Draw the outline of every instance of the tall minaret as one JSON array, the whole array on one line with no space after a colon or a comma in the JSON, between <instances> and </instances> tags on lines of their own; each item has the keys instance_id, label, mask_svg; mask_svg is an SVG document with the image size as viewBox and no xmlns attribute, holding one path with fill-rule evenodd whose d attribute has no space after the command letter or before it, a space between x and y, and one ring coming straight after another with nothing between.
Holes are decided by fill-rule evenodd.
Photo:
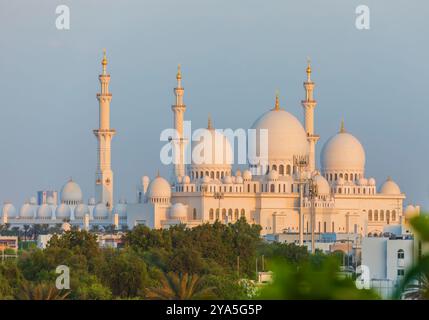
<instances>
[{"instance_id":1,"label":"tall minaret","mask_svg":"<svg viewBox=\"0 0 429 320\"><path fill-rule=\"evenodd\" d=\"M110 75L106 72L107 62L106 53L104 49L102 63L102 74L98 76L101 86L101 92L96 94L99 102L99 128L94 130L93 131L98 141L97 156L97 163L95 189L95 194L97 203L104 203L110 210L113 205L113 173L111 169L111 141L116 132L115 130L110 128L110 104L112 96L109 90Z\"/></svg>"},{"instance_id":2,"label":"tall minaret","mask_svg":"<svg viewBox=\"0 0 429 320\"><path fill-rule=\"evenodd\" d=\"M181 84L181 80L182 78L180 65L178 65L178 69L176 77L177 81L177 87L173 89L176 99L175 104L171 106L174 116L174 128L177 132L178 136L172 139L173 147L174 152L173 153L176 158L175 160L174 171L175 177L185 176L185 147L186 141L183 133L184 127L183 129L184 114L186 110L186 106L183 102L184 89Z\"/></svg>"},{"instance_id":3,"label":"tall minaret","mask_svg":"<svg viewBox=\"0 0 429 320\"><path fill-rule=\"evenodd\" d=\"M303 84L306 92L305 99L301 101L304 110L305 126L305 130L307 135L307 139L309 143L310 154L309 155L309 168L312 173L316 169L315 150L316 144L319 139L319 135L314 134L314 110L317 104L313 97L314 84L311 80L311 68L310 61L309 59L306 71L307 75L307 80Z\"/></svg>"}]
</instances>

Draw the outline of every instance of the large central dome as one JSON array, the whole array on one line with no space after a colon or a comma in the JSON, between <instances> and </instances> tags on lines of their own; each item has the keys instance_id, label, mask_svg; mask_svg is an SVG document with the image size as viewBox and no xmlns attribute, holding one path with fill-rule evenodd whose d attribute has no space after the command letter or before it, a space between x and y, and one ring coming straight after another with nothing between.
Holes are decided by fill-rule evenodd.
<instances>
[{"instance_id":1,"label":"large central dome","mask_svg":"<svg viewBox=\"0 0 429 320\"><path fill-rule=\"evenodd\" d=\"M305 131L302 125L298 119L278 106L278 101L276 101L276 107L273 109L265 113L259 118L255 122L252 126L252 129L256 129L256 135L257 139L256 144L251 141L248 142L249 150L249 160L250 164L256 164L252 158L256 155L258 157L263 150L260 145L259 138L261 134L261 129L268 129L268 163L284 162L291 163L294 155L308 155L309 151L309 148Z\"/></svg>"}]
</instances>

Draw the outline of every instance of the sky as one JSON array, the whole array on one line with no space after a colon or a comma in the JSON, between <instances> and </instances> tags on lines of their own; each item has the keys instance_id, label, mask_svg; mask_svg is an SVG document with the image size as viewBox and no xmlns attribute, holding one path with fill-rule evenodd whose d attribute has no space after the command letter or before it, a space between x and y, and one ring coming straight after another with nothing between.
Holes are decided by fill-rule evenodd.
<instances>
[{"instance_id":1,"label":"sky","mask_svg":"<svg viewBox=\"0 0 429 320\"><path fill-rule=\"evenodd\" d=\"M111 126L118 131L112 142L112 165L114 173L116 199L122 195L129 201L135 201L135 187L142 175L155 176L158 170L165 176L170 176L170 169L160 163L159 152L164 143L159 140L161 131L172 126L176 65L181 64L187 109L185 117L196 127L205 127L209 112L216 128L249 128L258 117L273 106L276 89L280 92L281 106L302 121L303 112L300 102L304 95L303 85L307 57L311 57L317 104L315 112L315 130L321 137L317 147L318 157L324 143L338 131L342 118L347 130L360 140L366 151L366 176L375 177L378 186L390 175L407 195L406 203L420 204L424 208L429 208L429 181L427 171L429 160L427 120L429 116L428 81L429 70L428 57L429 2L418 0L309 0L305 1L261 0L59 0L0 0L0 201L11 201L17 206L40 190L59 189L71 177L80 184L86 200L94 195L97 141L92 132L98 125L98 104L96 97L103 47L107 50L111 80ZM370 30L358 30L355 25L356 7L363 4L370 8ZM58 30L55 23L59 4L70 7L70 30Z\"/></svg>"}]
</instances>

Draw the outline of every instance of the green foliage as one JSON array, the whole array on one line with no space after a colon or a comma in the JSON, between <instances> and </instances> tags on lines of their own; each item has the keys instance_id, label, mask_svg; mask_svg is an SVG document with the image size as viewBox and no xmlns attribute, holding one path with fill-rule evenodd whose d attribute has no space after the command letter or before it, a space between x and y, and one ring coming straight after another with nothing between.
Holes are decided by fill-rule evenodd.
<instances>
[{"instance_id":1,"label":"green foliage","mask_svg":"<svg viewBox=\"0 0 429 320\"><path fill-rule=\"evenodd\" d=\"M129 249L121 251L107 250L105 253L105 261L101 270L101 279L112 291L113 295L121 297L134 297L140 295L148 282L147 268L143 259L134 253L132 249Z\"/></svg>"},{"instance_id":2,"label":"green foliage","mask_svg":"<svg viewBox=\"0 0 429 320\"><path fill-rule=\"evenodd\" d=\"M339 265L336 258L327 256L318 265L310 261L302 263L299 267L288 264L281 260L273 263L272 266L274 274L273 283L268 285L261 290L257 298L266 299L270 299L315 300L319 299L324 300L341 300L376 299L377 295L370 290L361 290L357 289L352 279L340 277L338 273L339 269Z\"/></svg>"},{"instance_id":3,"label":"green foliage","mask_svg":"<svg viewBox=\"0 0 429 320\"><path fill-rule=\"evenodd\" d=\"M183 274L176 274L171 272L167 274L164 274L160 280L160 286L152 287L146 289L146 299L167 300L184 300L207 299L212 299L215 297L213 293L214 288L210 287L204 286L204 276Z\"/></svg>"}]
</instances>

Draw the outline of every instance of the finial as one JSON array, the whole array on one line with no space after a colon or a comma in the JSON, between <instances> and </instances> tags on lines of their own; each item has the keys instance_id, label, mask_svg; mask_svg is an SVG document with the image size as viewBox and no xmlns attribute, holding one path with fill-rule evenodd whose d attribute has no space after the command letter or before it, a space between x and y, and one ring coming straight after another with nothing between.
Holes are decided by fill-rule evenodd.
<instances>
[{"instance_id":1,"label":"finial","mask_svg":"<svg viewBox=\"0 0 429 320\"><path fill-rule=\"evenodd\" d=\"M157 173L157 177L160 177L160 172L158 168Z\"/></svg>"},{"instance_id":2,"label":"finial","mask_svg":"<svg viewBox=\"0 0 429 320\"><path fill-rule=\"evenodd\" d=\"M208 118L208 122L207 129L209 130L213 129L211 116L209 113Z\"/></svg>"},{"instance_id":3,"label":"finial","mask_svg":"<svg viewBox=\"0 0 429 320\"><path fill-rule=\"evenodd\" d=\"M176 79L179 80L182 78L181 73L181 66L182 65L178 64L177 75L176 74Z\"/></svg>"},{"instance_id":4,"label":"finial","mask_svg":"<svg viewBox=\"0 0 429 320\"><path fill-rule=\"evenodd\" d=\"M388 176L387 179L387 181L392 181L392 180L391 176Z\"/></svg>"},{"instance_id":5,"label":"finial","mask_svg":"<svg viewBox=\"0 0 429 320\"><path fill-rule=\"evenodd\" d=\"M103 49L103 57L102 62L103 70L103 74L106 74L106 68L108 61L107 63L106 53L106 49Z\"/></svg>"},{"instance_id":6,"label":"finial","mask_svg":"<svg viewBox=\"0 0 429 320\"><path fill-rule=\"evenodd\" d=\"M340 131L338 132L343 133L347 132L345 130L344 122L344 119L342 119L341 122Z\"/></svg>"},{"instance_id":7,"label":"finial","mask_svg":"<svg viewBox=\"0 0 429 320\"><path fill-rule=\"evenodd\" d=\"M276 93L275 105L275 109L277 112L280 108L279 103L279 91L277 88Z\"/></svg>"},{"instance_id":8,"label":"finial","mask_svg":"<svg viewBox=\"0 0 429 320\"><path fill-rule=\"evenodd\" d=\"M311 66L311 60L308 56L307 59L307 70L306 68L307 77L308 81L310 81L311 71L312 73Z\"/></svg>"}]
</instances>

